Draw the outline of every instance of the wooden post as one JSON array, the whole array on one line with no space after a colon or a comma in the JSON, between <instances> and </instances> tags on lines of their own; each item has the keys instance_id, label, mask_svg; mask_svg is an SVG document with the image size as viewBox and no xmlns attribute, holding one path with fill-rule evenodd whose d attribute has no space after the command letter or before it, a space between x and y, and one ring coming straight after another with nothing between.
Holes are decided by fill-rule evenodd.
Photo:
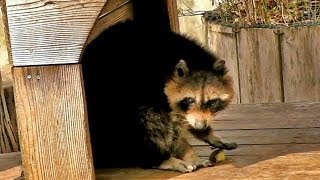
<instances>
[{"instance_id":1,"label":"wooden post","mask_svg":"<svg viewBox=\"0 0 320 180\"><path fill-rule=\"evenodd\" d=\"M107 0L66 0L62 1L14 0L6 0L6 8L11 47L12 57L14 68L14 90L21 151L26 178L31 180L44 179L95 179L90 140L81 67L79 63L81 53L90 31L104 5Z\"/></svg>"},{"instance_id":2,"label":"wooden post","mask_svg":"<svg viewBox=\"0 0 320 180\"><path fill-rule=\"evenodd\" d=\"M32 67L18 67L14 68L15 93L17 116L22 157L27 179L37 180L38 179L64 179L68 178L77 179L94 179L94 169L92 159L86 110L86 106L82 78L81 65L76 64L74 65L46 66Z\"/></svg>"},{"instance_id":3,"label":"wooden post","mask_svg":"<svg viewBox=\"0 0 320 180\"><path fill-rule=\"evenodd\" d=\"M178 13L177 4L177 0L167 0L167 4L168 14L170 21L171 30L175 32L180 32L179 24Z\"/></svg>"}]
</instances>

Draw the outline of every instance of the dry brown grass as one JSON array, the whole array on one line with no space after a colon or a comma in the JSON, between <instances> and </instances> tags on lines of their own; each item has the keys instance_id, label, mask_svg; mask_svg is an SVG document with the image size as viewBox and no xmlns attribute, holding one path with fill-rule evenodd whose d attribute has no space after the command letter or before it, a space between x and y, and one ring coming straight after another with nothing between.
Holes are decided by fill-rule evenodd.
<instances>
[{"instance_id":1,"label":"dry brown grass","mask_svg":"<svg viewBox=\"0 0 320 180\"><path fill-rule=\"evenodd\" d=\"M286 25L286 26L294 24L315 24L320 22L320 0L221 0L218 10L219 10L219 20L224 23L231 24L236 24L242 26L267 25Z\"/></svg>"}]
</instances>

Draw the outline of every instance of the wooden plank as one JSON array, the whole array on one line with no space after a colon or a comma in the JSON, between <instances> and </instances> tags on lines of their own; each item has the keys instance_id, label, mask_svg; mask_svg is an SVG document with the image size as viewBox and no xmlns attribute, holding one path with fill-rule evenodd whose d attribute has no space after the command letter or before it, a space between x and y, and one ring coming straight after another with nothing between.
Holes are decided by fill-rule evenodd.
<instances>
[{"instance_id":1,"label":"wooden plank","mask_svg":"<svg viewBox=\"0 0 320 180\"><path fill-rule=\"evenodd\" d=\"M7 106L6 99L4 93L4 89L2 86L2 81L1 72L0 74L0 92L1 96L0 103L0 116L1 114L0 121L1 131L0 136L4 137L3 138L2 143L1 141L0 145L5 147L5 149L3 149L0 152L4 153L15 152L19 150L18 139L17 135L15 134L15 130L12 125L11 122Z\"/></svg>"},{"instance_id":2,"label":"wooden plank","mask_svg":"<svg viewBox=\"0 0 320 180\"><path fill-rule=\"evenodd\" d=\"M214 53L217 57L226 61L226 65L229 70L228 74L232 77L233 81L233 86L235 93L235 94L234 98L232 102L233 104L237 104L241 102L240 97L240 92L238 68L237 52L236 35L231 28L224 26L216 25L209 23L208 26L208 42L210 50Z\"/></svg>"},{"instance_id":3,"label":"wooden plank","mask_svg":"<svg viewBox=\"0 0 320 180\"><path fill-rule=\"evenodd\" d=\"M22 170L21 163L21 156L20 152L15 152L11 153L8 153L0 154L0 179L3 180L12 180L18 178L21 174Z\"/></svg>"},{"instance_id":4,"label":"wooden plank","mask_svg":"<svg viewBox=\"0 0 320 180\"><path fill-rule=\"evenodd\" d=\"M175 0L165 0L167 1L167 5L168 13L170 21L171 30L178 33L180 32L179 21L178 16L177 1Z\"/></svg>"},{"instance_id":5,"label":"wooden plank","mask_svg":"<svg viewBox=\"0 0 320 180\"><path fill-rule=\"evenodd\" d=\"M230 105L228 108L217 115L219 118L216 120L224 120L225 117L232 116L236 116L240 118L238 119L245 119L245 117L253 119L263 117L267 115L271 115L276 114L290 118L298 117L301 118L305 117L307 118L316 117L320 117L319 115L320 107L320 102L297 102L291 103L293 102L289 103L272 103L252 104ZM281 117L279 118L283 118L285 117ZM283 119L279 120L280 121Z\"/></svg>"},{"instance_id":6,"label":"wooden plank","mask_svg":"<svg viewBox=\"0 0 320 180\"><path fill-rule=\"evenodd\" d=\"M18 130L16 118L16 112L14 100L13 86L7 86L5 87L4 88L4 93L5 99L7 106L9 115L10 123L12 127L14 135L16 138L17 141L18 139Z\"/></svg>"},{"instance_id":7,"label":"wooden plank","mask_svg":"<svg viewBox=\"0 0 320 180\"><path fill-rule=\"evenodd\" d=\"M319 64L320 48L319 50L320 42L316 39L320 39L320 30L319 25L315 27L302 27L288 28L282 29L283 33L282 39L283 63L283 71L284 93L284 98L286 102L313 101L320 101L320 62Z\"/></svg>"},{"instance_id":8,"label":"wooden plank","mask_svg":"<svg viewBox=\"0 0 320 180\"><path fill-rule=\"evenodd\" d=\"M88 44L94 39L102 32L111 26L117 23L122 22L128 19L133 19L133 7L132 0L109 0L105 5L102 10L96 22L91 31L86 44ZM172 30L176 32L179 32L179 25L178 18L176 1L172 0L167 0L167 6Z\"/></svg>"},{"instance_id":9,"label":"wooden plank","mask_svg":"<svg viewBox=\"0 0 320 180\"><path fill-rule=\"evenodd\" d=\"M304 152L280 155L265 155L257 156L253 155L237 156L228 156L225 162L217 164L213 167L203 168L195 172L183 174L169 171L165 171L145 169L130 168L124 169L113 169L101 170L97 172L97 179L170 179L172 180L177 179L192 179L196 180L201 179L270 179L284 179L289 176L293 179L318 179L320 172L319 162L320 152L316 151L317 152Z\"/></svg>"},{"instance_id":10,"label":"wooden plank","mask_svg":"<svg viewBox=\"0 0 320 180\"><path fill-rule=\"evenodd\" d=\"M280 58L278 42L276 35L272 29L250 28L246 29L241 29L237 36L238 46L239 76L240 82L241 103L260 103L283 102L283 95L281 74Z\"/></svg>"},{"instance_id":11,"label":"wooden plank","mask_svg":"<svg viewBox=\"0 0 320 180\"><path fill-rule=\"evenodd\" d=\"M308 103L288 103L266 104L250 104L232 105L224 111L217 115L217 117L213 125L214 129L218 130L233 129L259 129L282 128L301 128L320 127L320 103L317 102L313 103Z\"/></svg>"},{"instance_id":12,"label":"wooden plank","mask_svg":"<svg viewBox=\"0 0 320 180\"><path fill-rule=\"evenodd\" d=\"M1 23L3 30L4 34L0 36L2 36L4 37L5 43L3 47L0 48L5 48L6 50L1 49L1 58L2 60L7 59L11 65L13 63L12 58L12 53L11 48L10 37L8 25L7 13L6 4L6 0L0 0L1 9L1 13L2 17L1 18L2 22ZM1 31L2 33L2 30Z\"/></svg>"},{"instance_id":13,"label":"wooden plank","mask_svg":"<svg viewBox=\"0 0 320 180\"><path fill-rule=\"evenodd\" d=\"M12 70L12 64L6 63L8 64L6 64L0 68L1 73L2 77L2 86L4 87L8 87L13 85Z\"/></svg>"},{"instance_id":14,"label":"wooden plank","mask_svg":"<svg viewBox=\"0 0 320 180\"><path fill-rule=\"evenodd\" d=\"M213 179L225 180L232 179L242 180L253 179L315 179L313 180L319 179L320 173L320 154L298 153L300 154L291 154L284 156L275 157L256 162L251 163L253 164L238 165L233 162L223 164L208 168L204 168L196 172L183 174L183 175L171 178L170 180L184 180L186 179L191 180L208 179L206 180Z\"/></svg>"},{"instance_id":15,"label":"wooden plank","mask_svg":"<svg viewBox=\"0 0 320 180\"><path fill-rule=\"evenodd\" d=\"M126 180L124 179L131 180L137 180L142 179L149 180L147 179L158 180L162 180L171 178L176 176L181 175L181 173L172 171L166 171L154 169L150 169L132 168L120 168L116 169L112 168L113 169L109 169L97 170L96 173L97 180L102 180L111 179L118 180L116 179L122 180L120 179Z\"/></svg>"},{"instance_id":16,"label":"wooden plank","mask_svg":"<svg viewBox=\"0 0 320 180\"><path fill-rule=\"evenodd\" d=\"M251 145L260 144L292 144L296 143L301 144L301 143L310 144L320 144L320 128L305 128L303 129L270 129L248 130L234 130L216 131L215 134L227 141L232 142L236 142L239 144ZM191 145L208 145L203 142L198 140L192 136L188 136L188 140Z\"/></svg>"},{"instance_id":17,"label":"wooden plank","mask_svg":"<svg viewBox=\"0 0 320 180\"><path fill-rule=\"evenodd\" d=\"M317 179L320 175L320 168L319 163L320 155L319 128L291 129L281 129L277 128L278 123L286 119L290 119L296 117L295 121L299 121L303 124L306 120L315 118L319 120L320 102L316 103L288 103L266 104L251 104L231 105L217 121L213 123L227 121L227 114L240 122L248 118L253 121L249 122L243 121L244 126L251 124L257 117L256 124L264 123L273 119L275 129L234 130L225 130L217 131L217 134L232 141L242 141L236 150L226 151L227 157L226 162L218 164L213 167L201 169L195 172L173 176L169 179L271 179ZM100 171L98 176L102 179L128 179L128 177L135 179L167 179L167 171L158 174L151 171L153 170L111 169L113 170ZM213 151L209 146L198 145L193 147L201 158L207 159ZM310 122L310 127L315 126ZM268 118L264 119L265 115Z\"/></svg>"},{"instance_id":18,"label":"wooden plank","mask_svg":"<svg viewBox=\"0 0 320 180\"><path fill-rule=\"evenodd\" d=\"M23 169L22 166L15 166L15 167L2 171L0 171L0 179L3 180L25 180L23 179L16 179L19 178L21 175L21 173Z\"/></svg>"},{"instance_id":19,"label":"wooden plank","mask_svg":"<svg viewBox=\"0 0 320 180\"><path fill-rule=\"evenodd\" d=\"M132 1L130 0L108 0L108 1L103 8L97 20L92 29L88 38L87 43L88 44L94 39L102 32L109 27L119 22L125 21L125 20L129 19L133 19L133 8Z\"/></svg>"},{"instance_id":20,"label":"wooden plank","mask_svg":"<svg viewBox=\"0 0 320 180\"><path fill-rule=\"evenodd\" d=\"M308 118L304 120L293 118L295 119L287 119L286 117L280 118L284 120L280 122L277 118L281 116L274 116L273 118L275 119L269 119L273 116L271 115L265 118L257 118L257 121L254 120L253 117L249 120L242 119L242 120L228 118L228 120L224 121L218 121L214 123L213 128L217 130L234 130L241 129L245 130L258 129L270 129L283 128L281 129L288 128L286 129L291 128L293 129L298 128L303 128L305 129L310 127L319 128L320 128L320 120L319 118L311 119Z\"/></svg>"},{"instance_id":21,"label":"wooden plank","mask_svg":"<svg viewBox=\"0 0 320 180\"><path fill-rule=\"evenodd\" d=\"M308 152L313 153L313 151L317 151L315 153L319 155L320 155L320 144L278 144L266 145L262 144L264 145L239 145L236 149L228 151L225 151L228 157L229 156L264 156L271 155L276 156L290 154L295 153ZM195 146L193 147L198 155L202 157L209 157L210 155L213 151L209 146Z\"/></svg>"},{"instance_id":22,"label":"wooden plank","mask_svg":"<svg viewBox=\"0 0 320 180\"><path fill-rule=\"evenodd\" d=\"M81 65L75 64L73 65L49 66L27 67L20 67L14 68L14 76L15 86L14 86L18 125L23 165L25 169L27 179L64 179L69 176L75 179L94 179L94 172L87 118L86 108L82 78Z\"/></svg>"},{"instance_id":23,"label":"wooden plank","mask_svg":"<svg viewBox=\"0 0 320 180\"><path fill-rule=\"evenodd\" d=\"M41 65L54 64L75 63L79 61L80 55L89 33L106 0L84 0L78 1L68 0L50 1L28 0L7 0L7 13L11 43L13 62L14 66Z\"/></svg>"},{"instance_id":24,"label":"wooden plank","mask_svg":"<svg viewBox=\"0 0 320 180\"><path fill-rule=\"evenodd\" d=\"M21 156L20 152L11 152L13 153L8 153L0 154L0 172L3 171L4 171L13 167L21 165Z\"/></svg>"}]
</instances>

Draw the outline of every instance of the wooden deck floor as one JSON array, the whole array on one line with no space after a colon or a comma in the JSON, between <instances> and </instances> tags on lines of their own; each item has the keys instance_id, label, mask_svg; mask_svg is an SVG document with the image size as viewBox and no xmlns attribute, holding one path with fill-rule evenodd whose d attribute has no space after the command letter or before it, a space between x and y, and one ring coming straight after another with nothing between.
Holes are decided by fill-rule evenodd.
<instances>
[{"instance_id":1,"label":"wooden deck floor","mask_svg":"<svg viewBox=\"0 0 320 180\"><path fill-rule=\"evenodd\" d=\"M177 179L199 180L206 179L320 179L320 103L289 103L281 104L236 105L230 106L226 111L218 115L219 117L213 124L217 134L229 141L236 141L240 146L235 150L231 151L227 151L227 161L213 167L201 169L192 173L184 174L168 171L152 170L130 169L118 169L98 170L96 174L97 179ZM190 137L190 141L201 157L208 158L212 150L206 145ZM0 159L0 178L5 177L7 172L15 168L15 172L21 170L18 166L7 168L2 164L4 161Z\"/></svg>"}]
</instances>

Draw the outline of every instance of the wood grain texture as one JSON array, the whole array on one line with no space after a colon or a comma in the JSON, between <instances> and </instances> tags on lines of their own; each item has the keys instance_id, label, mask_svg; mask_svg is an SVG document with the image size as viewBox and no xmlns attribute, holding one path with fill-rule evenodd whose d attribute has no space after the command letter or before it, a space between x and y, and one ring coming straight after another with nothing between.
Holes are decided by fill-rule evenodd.
<instances>
[{"instance_id":1,"label":"wood grain texture","mask_svg":"<svg viewBox=\"0 0 320 180\"><path fill-rule=\"evenodd\" d=\"M16 112L14 100L13 86L5 86L7 87L3 87L5 99L7 107L7 108L9 115L10 122L13 130L13 133L16 138L16 139L18 143L18 131L16 117Z\"/></svg>"},{"instance_id":2,"label":"wood grain texture","mask_svg":"<svg viewBox=\"0 0 320 180\"><path fill-rule=\"evenodd\" d=\"M225 111L218 114L213 124L214 129L219 130L234 129L232 130L241 129L247 130L250 129L267 129L280 128L284 129L293 128L297 128L304 129L312 127L319 128L320 126L320 103L308 103L287 103L265 104L242 104L241 106L233 105L229 106Z\"/></svg>"},{"instance_id":3,"label":"wood grain texture","mask_svg":"<svg viewBox=\"0 0 320 180\"><path fill-rule=\"evenodd\" d=\"M317 144L272 144L250 145L240 145L234 150L226 151L227 156L278 156L293 153L310 152L317 151L316 154L320 155L320 145L319 143ZM213 150L210 147L206 146L194 146L194 148L198 155L202 157L209 157Z\"/></svg>"},{"instance_id":4,"label":"wood grain texture","mask_svg":"<svg viewBox=\"0 0 320 180\"><path fill-rule=\"evenodd\" d=\"M320 65L319 61L320 53L320 26L315 27L291 28L287 28L283 29L282 43L283 59L283 71L284 93L284 98L286 102L313 101L320 101Z\"/></svg>"},{"instance_id":5,"label":"wood grain texture","mask_svg":"<svg viewBox=\"0 0 320 180\"><path fill-rule=\"evenodd\" d=\"M7 13L11 43L13 62L14 66L39 65L72 63L79 62L80 55L87 38L92 27L106 0L58 0L54 1L46 0L7 0Z\"/></svg>"},{"instance_id":6,"label":"wood grain texture","mask_svg":"<svg viewBox=\"0 0 320 180\"><path fill-rule=\"evenodd\" d=\"M133 19L133 4L132 0L108 0L108 2L106 3L98 17L98 18L91 31L86 44L88 44L94 39L102 32L106 29L113 25L117 23L122 22L128 19ZM179 32L179 25L178 18L177 5L175 0L167 0L167 5L168 13L172 30L176 32Z\"/></svg>"},{"instance_id":7,"label":"wood grain texture","mask_svg":"<svg viewBox=\"0 0 320 180\"><path fill-rule=\"evenodd\" d=\"M168 13L170 21L171 30L178 33L180 32L179 24L178 13L177 4L177 0L165 0L167 1L167 5Z\"/></svg>"},{"instance_id":8,"label":"wood grain texture","mask_svg":"<svg viewBox=\"0 0 320 180\"><path fill-rule=\"evenodd\" d=\"M259 103L278 102L282 102L283 99L282 94L282 85L280 61L280 56L278 46L278 41L276 35L272 29L267 29L249 28L247 29L241 29L238 35L238 51L239 71L240 87L241 99L241 103Z\"/></svg>"},{"instance_id":9,"label":"wood grain texture","mask_svg":"<svg viewBox=\"0 0 320 180\"><path fill-rule=\"evenodd\" d=\"M237 104L241 102L240 97L240 89L238 71L237 49L236 39L236 35L233 31L232 28L226 27L227 26L216 25L209 23L208 26L208 42L210 50L214 53L217 57L226 61L226 65L228 69L229 70L228 75L232 77L233 81L233 86L235 93L235 94L234 98L232 102L233 104Z\"/></svg>"},{"instance_id":10,"label":"wood grain texture","mask_svg":"<svg viewBox=\"0 0 320 180\"><path fill-rule=\"evenodd\" d=\"M176 176L181 175L181 173L172 171L166 171L155 169L148 169L136 168L132 167L134 168L125 168L109 169L105 169L97 170L96 173L97 180L165 180Z\"/></svg>"},{"instance_id":11,"label":"wood grain texture","mask_svg":"<svg viewBox=\"0 0 320 180\"><path fill-rule=\"evenodd\" d=\"M7 13L6 4L6 0L0 0L1 8L2 18L1 18L3 26L4 33L5 43L5 48L8 50L5 53L7 54L5 55L2 54L1 58L8 58L9 63L11 64L13 63L12 58L12 53L11 48L10 37L8 25Z\"/></svg>"},{"instance_id":12,"label":"wood grain texture","mask_svg":"<svg viewBox=\"0 0 320 180\"><path fill-rule=\"evenodd\" d=\"M13 180L19 177L20 176L23 169L21 165L21 156L20 152L11 152L13 153L8 153L0 154L0 179L3 180Z\"/></svg>"},{"instance_id":13,"label":"wood grain texture","mask_svg":"<svg viewBox=\"0 0 320 180\"><path fill-rule=\"evenodd\" d=\"M295 128L294 124L288 129L281 128L281 126L277 127L278 122L283 121L287 114L293 114L286 117L289 119L297 115L296 121L302 122L309 119L319 119L319 111L320 103L279 103L275 104L264 104L232 105L229 109L225 111L225 115L233 116L243 122L244 127L252 122L243 121L246 117L250 119L258 118L256 123L262 123L271 119L276 119L274 129L235 130L229 130L223 127L216 133L237 142L242 141L237 149L230 151L226 151L227 157L225 162L217 164L213 167L201 169L195 172L183 174L177 172L167 171L162 171L154 169L123 168L105 169L96 171L96 179L168 179L193 179L197 180L201 179L246 179L319 179L320 173L320 153L319 132L317 128L313 128L316 124L310 124L304 129ZM13 158L3 158L0 154L0 170L6 170L0 173L0 179L3 177L13 177L7 175L14 174L16 177L22 170L15 168L8 169L16 164L8 163ZM196 151L202 158L207 159L213 150L207 146L198 145L194 147ZM266 114L278 114L275 116L269 115L267 120L262 118ZM218 118L217 122L222 118L226 118L226 116ZM260 144L252 144L256 142L260 142ZM5 168L1 169L1 163ZM254 142L250 143L252 139Z\"/></svg>"},{"instance_id":14,"label":"wood grain texture","mask_svg":"<svg viewBox=\"0 0 320 180\"><path fill-rule=\"evenodd\" d=\"M273 144L305 144L303 143L312 144L320 144L320 128L308 128L298 129L294 128L290 129L273 129L264 129L242 130L230 130L218 131L214 133L221 137L225 140L230 142L235 141L241 145L250 145ZM189 136L188 140L191 144L196 146L203 145L207 145L207 144L194 138L195 137Z\"/></svg>"},{"instance_id":15,"label":"wood grain texture","mask_svg":"<svg viewBox=\"0 0 320 180\"><path fill-rule=\"evenodd\" d=\"M291 179L295 180L302 179L315 180L319 179L320 173L320 154L311 154L306 151L304 153L290 154L283 156L274 156L270 158L262 159L259 161L254 161L250 164L241 164L246 157L230 158L231 160L213 167L207 168L202 169L193 173L187 173L180 176L173 177L169 180L195 180L204 179L208 180L212 179L227 180L233 179L238 180L243 180L254 179L259 180L263 179L268 180L270 179L275 180Z\"/></svg>"},{"instance_id":16,"label":"wood grain texture","mask_svg":"<svg viewBox=\"0 0 320 180\"><path fill-rule=\"evenodd\" d=\"M19 150L18 137L16 133L16 128L15 130L14 125L10 119L10 117L6 100L4 92L4 87L3 89L1 78L2 80L1 74L0 72L0 75L0 123L0 153L4 153L15 152Z\"/></svg>"},{"instance_id":17,"label":"wood grain texture","mask_svg":"<svg viewBox=\"0 0 320 180\"><path fill-rule=\"evenodd\" d=\"M233 123L221 125L216 133L227 140L236 142L240 144L236 150L226 151L227 161L214 167L202 169L193 173L185 174L171 178L172 179L232 179L318 179L320 172L319 160L320 156L319 128L312 127L319 127L320 107L320 103L278 103L276 104L249 104L233 105L228 109L212 124L214 126L221 121L227 121L233 119ZM199 156L203 158L208 158L213 151L209 146L198 144L193 146ZM257 129L230 130L230 128L238 128L231 126L237 122L242 123L244 127L250 127L252 123L256 124ZM273 125L268 124L274 128L265 127L266 121L272 121ZM283 128L282 121L286 120L288 129ZM305 126L301 130L299 126ZM250 122L245 120L250 118ZM307 121L307 125L302 125Z\"/></svg>"},{"instance_id":18,"label":"wood grain texture","mask_svg":"<svg viewBox=\"0 0 320 180\"><path fill-rule=\"evenodd\" d=\"M212 124L213 129L215 130L215 134L223 138L228 141L235 141L241 144L249 145L252 144L290 144L301 143L320 144L319 134L320 132L320 102L310 103L305 102L303 103L287 103L265 104L251 104L231 105L226 110L219 114ZM206 145L206 144L197 140L190 135L188 135L190 143L194 145Z\"/></svg>"},{"instance_id":19,"label":"wood grain texture","mask_svg":"<svg viewBox=\"0 0 320 180\"><path fill-rule=\"evenodd\" d=\"M230 118L243 124L243 127L249 126L257 119L255 123L260 125L255 125L261 129L246 130L248 129L238 130L228 130L232 127L232 123L221 126L217 134L228 140L237 142L240 144L236 150L225 151L227 155L226 161L218 164L213 167L201 169L195 172L177 175L170 174L165 171L161 174L151 170L112 169L99 172L99 177L103 177L113 179L127 179L127 177L134 179L163 179L166 175L171 177L170 179L192 179L196 180L203 179L227 179L306 179L319 179L320 173L320 168L319 163L320 153L319 128L314 128L319 121L320 103L279 103L275 104L247 104L233 105L225 111L223 115L214 122L213 125L221 121L226 121ZM193 147L201 158L206 159L214 151L208 146L196 144ZM280 122L286 120L300 123L300 127L306 121L310 122L303 129L296 128L296 123L290 123L289 129L284 129ZM265 121L273 121L272 129L264 129ZM312 120L317 120L312 124ZM253 121L244 121L248 119Z\"/></svg>"},{"instance_id":20,"label":"wood grain texture","mask_svg":"<svg viewBox=\"0 0 320 180\"><path fill-rule=\"evenodd\" d=\"M15 86L14 86L18 125L23 164L26 172L27 179L65 179L68 177L75 179L94 179L94 170L93 166L86 108L82 78L81 65L76 64L74 65L48 66L28 67L18 67L14 68L14 76Z\"/></svg>"},{"instance_id":21,"label":"wood grain texture","mask_svg":"<svg viewBox=\"0 0 320 180\"><path fill-rule=\"evenodd\" d=\"M13 153L8 153L0 154L0 172L3 171L4 171L13 167L21 165L21 156L20 152L11 152Z\"/></svg>"},{"instance_id":22,"label":"wood grain texture","mask_svg":"<svg viewBox=\"0 0 320 180\"><path fill-rule=\"evenodd\" d=\"M119 22L122 22L128 19L133 19L133 8L132 1L130 0L108 0L108 1L103 8L100 14L91 31L86 44L88 44L94 39L102 32L109 27Z\"/></svg>"}]
</instances>

